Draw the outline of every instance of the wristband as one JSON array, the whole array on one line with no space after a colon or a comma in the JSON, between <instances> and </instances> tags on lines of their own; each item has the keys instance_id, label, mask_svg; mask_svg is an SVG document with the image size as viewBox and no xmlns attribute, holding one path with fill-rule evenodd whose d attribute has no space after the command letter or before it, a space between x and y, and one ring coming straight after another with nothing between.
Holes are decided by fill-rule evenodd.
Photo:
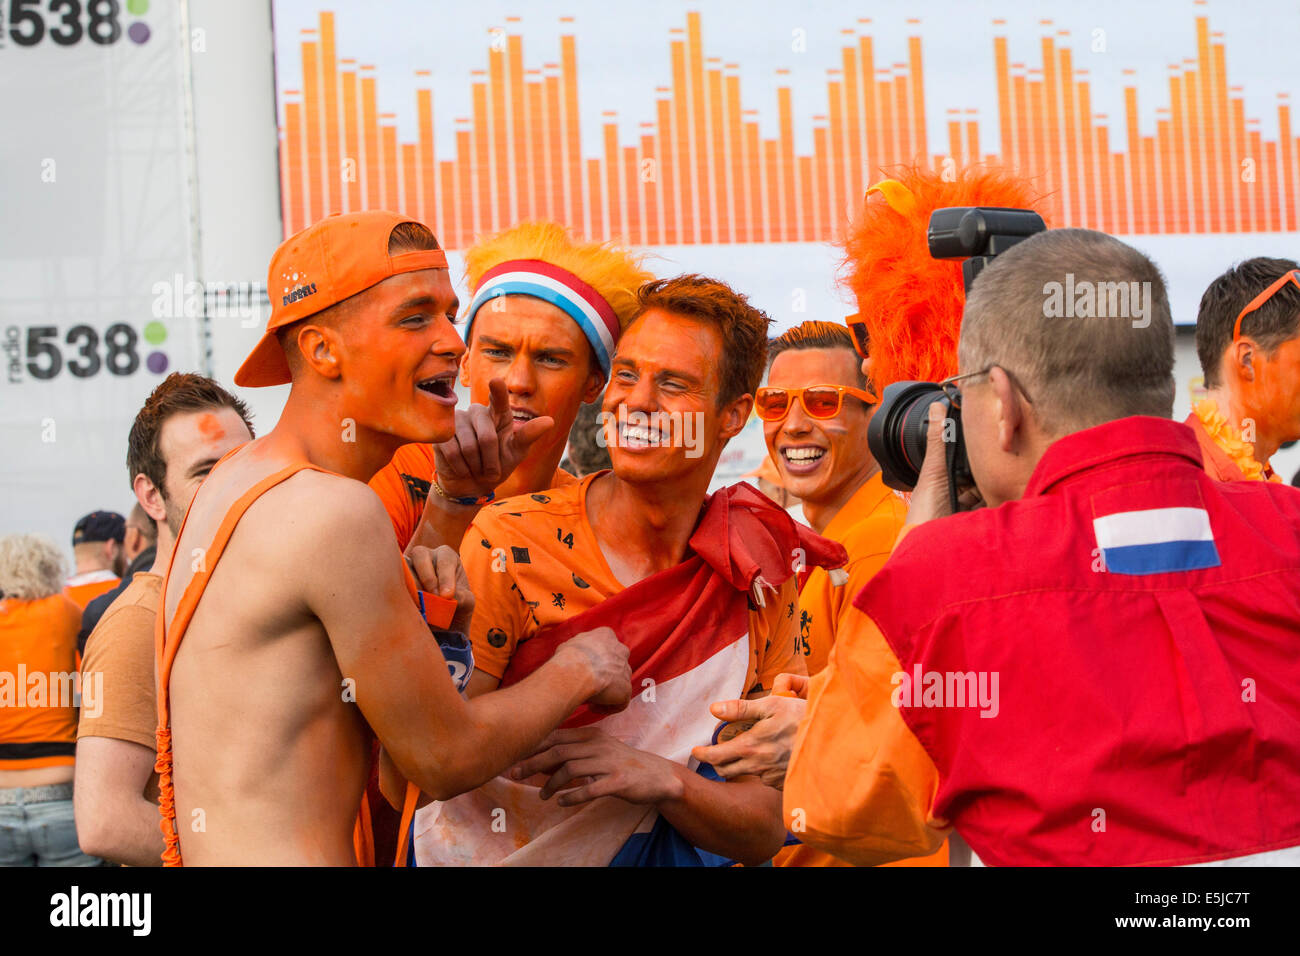
<instances>
[{"instance_id":1,"label":"wristband","mask_svg":"<svg viewBox=\"0 0 1300 956\"><path fill-rule=\"evenodd\" d=\"M434 475L431 486L439 496L445 499L464 506L481 506L491 502L495 499L495 491L490 492L486 495L477 497L469 496L459 497L450 495L441 488L437 476Z\"/></svg>"}]
</instances>

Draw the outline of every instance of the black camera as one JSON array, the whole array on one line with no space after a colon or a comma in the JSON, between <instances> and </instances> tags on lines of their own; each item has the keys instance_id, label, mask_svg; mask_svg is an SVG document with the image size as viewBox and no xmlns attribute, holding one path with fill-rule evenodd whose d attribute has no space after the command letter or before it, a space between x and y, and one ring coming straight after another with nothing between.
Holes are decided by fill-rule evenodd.
<instances>
[{"instance_id":1,"label":"black camera","mask_svg":"<svg viewBox=\"0 0 1300 956\"><path fill-rule=\"evenodd\" d=\"M967 456L959 408L954 408L948 394L936 383L905 381L886 386L868 428L868 442L872 454L881 467L885 485L905 492L915 487L926 451L929 407L936 400L944 405L952 434L945 443L950 501L956 512L958 490L973 483ZM930 255L937 259L964 259L961 272L967 293L978 274L994 257L1024 239L1047 228L1040 215L1030 210L993 207L948 207L933 211L927 233ZM947 392L956 394L956 389L950 386Z\"/></svg>"}]
</instances>

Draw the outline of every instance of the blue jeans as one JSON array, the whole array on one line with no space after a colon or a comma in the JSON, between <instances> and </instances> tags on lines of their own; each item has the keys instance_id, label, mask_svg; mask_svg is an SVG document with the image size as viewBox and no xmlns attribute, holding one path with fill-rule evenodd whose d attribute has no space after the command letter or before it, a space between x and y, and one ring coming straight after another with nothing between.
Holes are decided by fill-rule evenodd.
<instances>
[{"instance_id":1,"label":"blue jeans","mask_svg":"<svg viewBox=\"0 0 1300 956\"><path fill-rule=\"evenodd\" d=\"M78 842L71 799L34 803L23 802L23 789L17 789L17 803L9 805L0 805L0 866L64 866L87 867L105 865L104 861L81 852Z\"/></svg>"}]
</instances>

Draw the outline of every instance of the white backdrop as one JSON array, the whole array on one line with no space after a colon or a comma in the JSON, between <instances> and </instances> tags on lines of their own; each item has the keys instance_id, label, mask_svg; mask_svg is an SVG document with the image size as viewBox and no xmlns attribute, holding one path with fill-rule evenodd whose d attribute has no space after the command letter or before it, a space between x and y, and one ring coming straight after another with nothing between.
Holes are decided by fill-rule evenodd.
<instances>
[{"instance_id":1,"label":"white backdrop","mask_svg":"<svg viewBox=\"0 0 1300 956\"><path fill-rule=\"evenodd\" d=\"M128 428L146 394L162 376L148 370L148 355L165 353L168 370L206 368L195 320L183 314L192 283L261 282L281 232L270 2L266 0L190 0L189 36L182 38L178 3L154 1L143 16L133 16L123 0L120 18L124 33L116 44L58 46L47 38L32 48L15 48L4 22L0 77L8 94L0 109L0 324L0 346L10 328L17 328L18 380L11 381L11 348L0 354L0 533L32 530L50 534L66 549L75 518L98 507L124 511L133 504L124 465ZM211 328L210 371L229 388L235 369L257 339L265 317L215 319ZM133 328L139 366L124 376L107 370L104 334L116 323ZM719 478L754 468L762 451L761 428L756 421L724 455ZM55 327L55 336L34 335L34 342L57 344L64 367L50 380L35 379L26 367L29 357L43 370L51 360L28 351L28 328ZM286 388L238 390L251 405L259 434L275 424ZM1180 333L1177 355L1177 417L1188 413L1188 381L1200 375L1190 337ZM710 268L698 246L656 250L671 260L657 264L661 271ZM193 82L195 159L186 158L183 83L187 57ZM84 332L66 339L77 324L93 328L102 367L78 378L68 364L87 369ZM180 274L181 309L155 319L158 283L174 291ZM1287 478L1300 466L1300 448L1276 456L1277 469ZM145 43L135 43L125 31L136 21L146 22L151 34ZM160 321L166 336L154 344L144 337L147 325ZM191 230L191 196L197 194L198 229ZM46 158L55 160L52 183L42 180ZM829 276L809 274L804 282L829 284ZM129 368L129 357L117 356L118 370ZM114 333L119 346L130 336Z\"/></svg>"}]
</instances>

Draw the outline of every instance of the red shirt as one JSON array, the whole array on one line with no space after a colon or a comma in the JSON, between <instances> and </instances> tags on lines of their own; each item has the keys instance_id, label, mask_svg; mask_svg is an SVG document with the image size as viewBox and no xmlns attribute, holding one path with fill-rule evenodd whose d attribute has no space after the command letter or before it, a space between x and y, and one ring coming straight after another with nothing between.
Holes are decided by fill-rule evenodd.
<instances>
[{"instance_id":1,"label":"red shirt","mask_svg":"<svg viewBox=\"0 0 1300 956\"><path fill-rule=\"evenodd\" d=\"M1300 845L1300 490L1267 482L1216 482L1205 473L1195 435L1181 422L1134 416L1069 435L1047 449L1020 500L924 524L913 530L855 601L889 641L907 678L895 688L902 715L939 770L931 814L952 823L984 862L994 864L1108 865L1200 862ZM980 698L961 707L957 690Z\"/></svg>"}]
</instances>

